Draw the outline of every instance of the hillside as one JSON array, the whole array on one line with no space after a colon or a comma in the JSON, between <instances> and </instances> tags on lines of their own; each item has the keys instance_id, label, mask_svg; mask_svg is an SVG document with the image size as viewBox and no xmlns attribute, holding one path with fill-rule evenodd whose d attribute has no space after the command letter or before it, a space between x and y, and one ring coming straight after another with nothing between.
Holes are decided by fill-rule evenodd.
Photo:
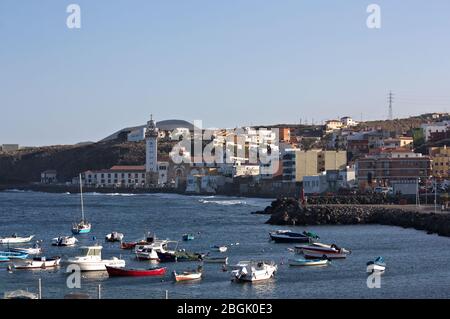
<instances>
[{"instance_id":1,"label":"hillside","mask_svg":"<svg viewBox=\"0 0 450 319\"><path fill-rule=\"evenodd\" d=\"M58 179L61 182L69 181L80 172L90 169L105 169L117 164L130 165L142 165L145 161L145 142L137 143L114 141L109 142L105 142L90 144L73 145L73 146L66 145L42 147L20 150L13 153L0 153L0 184L24 183L40 181L40 173L48 169L57 169Z\"/></svg>"}]
</instances>

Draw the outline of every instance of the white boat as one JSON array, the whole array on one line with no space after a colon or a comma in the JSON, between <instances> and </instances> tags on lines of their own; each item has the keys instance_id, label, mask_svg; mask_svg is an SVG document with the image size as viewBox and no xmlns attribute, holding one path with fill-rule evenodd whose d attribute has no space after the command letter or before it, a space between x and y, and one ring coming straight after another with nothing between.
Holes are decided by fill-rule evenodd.
<instances>
[{"instance_id":1,"label":"white boat","mask_svg":"<svg viewBox=\"0 0 450 319\"><path fill-rule=\"evenodd\" d=\"M123 239L125 234L117 232L113 232L109 234L108 233L105 237L105 240L109 242L121 242Z\"/></svg>"},{"instance_id":2,"label":"white boat","mask_svg":"<svg viewBox=\"0 0 450 319\"><path fill-rule=\"evenodd\" d=\"M17 269L37 269L41 268L42 269L51 268L59 266L60 262L60 257L54 257L50 258L42 257L36 257L38 258L33 258L33 259L24 263L18 264L14 264L14 268Z\"/></svg>"},{"instance_id":3,"label":"white boat","mask_svg":"<svg viewBox=\"0 0 450 319\"><path fill-rule=\"evenodd\" d=\"M82 217L80 222L78 223L73 224L72 229L72 233L75 234L80 234L89 233L91 230L91 224L87 221L85 220L84 207L83 197L82 184L82 178L80 173L79 175L80 193L81 211L81 215Z\"/></svg>"},{"instance_id":4,"label":"white boat","mask_svg":"<svg viewBox=\"0 0 450 319\"><path fill-rule=\"evenodd\" d=\"M114 257L111 259L102 259L101 253L103 246L89 246L81 247L81 256L70 258L66 261L70 264L74 264L79 266L81 271L106 271L106 266L121 268L125 267L125 260Z\"/></svg>"},{"instance_id":5,"label":"white boat","mask_svg":"<svg viewBox=\"0 0 450 319\"><path fill-rule=\"evenodd\" d=\"M74 246L79 241L73 236L61 236L52 239L52 245L55 246Z\"/></svg>"},{"instance_id":6,"label":"white boat","mask_svg":"<svg viewBox=\"0 0 450 319\"><path fill-rule=\"evenodd\" d=\"M34 235L33 235L26 237L20 237L16 235L18 234L14 234L10 237L0 237L0 244L10 244L25 243L30 242L34 237Z\"/></svg>"},{"instance_id":7,"label":"white boat","mask_svg":"<svg viewBox=\"0 0 450 319\"><path fill-rule=\"evenodd\" d=\"M154 239L152 243L150 244L140 245L136 245L135 250L135 254L137 259L142 260L159 261L158 252L163 253L169 252L171 251L167 250L167 246L170 241L168 240L162 240ZM176 243L178 242L173 242Z\"/></svg>"},{"instance_id":8,"label":"white boat","mask_svg":"<svg viewBox=\"0 0 450 319\"><path fill-rule=\"evenodd\" d=\"M219 246L215 245L217 246L212 246L211 249L213 251L215 251L223 253L227 251L228 247L223 245L224 246Z\"/></svg>"},{"instance_id":9,"label":"white boat","mask_svg":"<svg viewBox=\"0 0 450 319\"><path fill-rule=\"evenodd\" d=\"M277 270L277 265L273 262L258 261L258 262L253 261L237 270L233 270L231 273L232 280L239 282L253 282L267 280L273 277Z\"/></svg>"},{"instance_id":10,"label":"white boat","mask_svg":"<svg viewBox=\"0 0 450 319\"><path fill-rule=\"evenodd\" d=\"M323 259L343 259L347 257L347 255L351 253L350 251L344 248L341 248L333 244L331 245L324 244L318 243L313 243L309 245L299 245L295 246L295 253L299 254L303 254L306 258Z\"/></svg>"},{"instance_id":11,"label":"white boat","mask_svg":"<svg viewBox=\"0 0 450 319\"><path fill-rule=\"evenodd\" d=\"M367 272L371 273L376 272L384 272L386 268L386 264L384 261L383 257L377 257L376 259L367 263Z\"/></svg>"},{"instance_id":12,"label":"white boat","mask_svg":"<svg viewBox=\"0 0 450 319\"><path fill-rule=\"evenodd\" d=\"M289 259L288 262L290 266L323 266L328 265L329 261L328 259Z\"/></svg>"},{"instance_id":13,"label":"white boat","mask_svg":"<svg viewBox=\"0 0 450 319\"><path fill-rule=\"evenodd\" d=\"M10 250L14 252L24 253L30 255L38 255L42 253L42 249L40 245L37 242L33 247L25 248L11 248Z\"/></svg>"}]
</instances>

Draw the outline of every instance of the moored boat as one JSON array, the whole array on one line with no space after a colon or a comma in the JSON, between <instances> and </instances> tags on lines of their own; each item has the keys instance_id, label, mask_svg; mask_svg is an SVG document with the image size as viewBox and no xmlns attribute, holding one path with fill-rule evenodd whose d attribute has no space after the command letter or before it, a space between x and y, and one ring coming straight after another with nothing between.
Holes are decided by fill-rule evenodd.
<instances>
[{"instance_id":1,"label":"moored boat","mask_svg":"<svg viewBox=\"0 0 450 319\"><path fill-rule=\"evenodd\" d=\"M84 208L83 197L82 182L82 178L80 173L79 175L80 192L81 210L81 215L82 217L80 222L78 223L73 224L72 229L72 233L75 234L80 234L89 233L91 230L91 224L86 220L85 219Z\"/></svg>"},{"instance_id":2,"label":"moored boat","mask_svg":"<svg viewBox=\"0 0 450 319\"><path fill-rule=\"evenodd\" d=\"M299 245L295 246L295 252L298 254L303 254L306 258L313 259L345 259L351 252L345 248L341 248L335 245L336 244L329 245L318 243L313 243L309 245Z\"/></svg>"},{"instance_id":3,"label":"moored boat","mask_svg":"<svg viewBox=\"0 0 450 319\"><path fill-rule=\"evenodd\" d=\"M386 268L386 264L383 258L384 257L377 257L375 260L367 262L367 272L371 273L374 272L384 272Z\"/></svg>"},{"instance_id":4,"label":"moored boat","mask_svg":"<svg viewBox=\"0 0 450 319\"><path fill-rule=\"evenodd\" d=\"M125 260L114 257L110 259L102 259L101 250L102 252L102 246L91 246L81 247L81 255L76 257L70 258L66 261L70 264L75 264L79 266L81 271L105 271L107 266L121 268L125 267Z\"/></svg>"},{"instance_id":5,"label":"moored boat","mask_svg":"<svg viewBox=\"0 0 450 319\"><path fill-rule=\"evenodd\" d=\"M272 240L276 243L308 243L312 242L315 238L308 236L306 232L302 233L293 232L289 230L277 230L277 231L269 233L271 240Z\"/></svg>"},{"instance_id":6,"label":"moored boat","mask_svg":"<svg viewBox=\"0 0 450 319\"><path fill-rule=\"evenodd\" d=\"M202 278L202 268L200 265L197 270L190 271L186 271L179 273L178 273L175 271L173 271L174 278L176 282L187 281L198 280Z\"/></svg>"},{"instance_id":7,"label":"moored boat","mask_svg":"<svg viewBox=\"0 0 450 319\"><path fill-rule=\"evenodd\" d=\"M5 259L12 260L13 259L21 259L23 260L28 258L28 254L19 252L5 251L0 251L0 258ZM5 261L7 260L3 260Z\"/></svg>"},{"instance_id":8,"label":"moored boat","mask_svg":"<svg viewBox=\"0 0 450 319\"><path fill-rule=\"evenodd\" d=\"M297 258L295 259L289 259L288 262L290 266L323 266L328 265L329 261L328 259L303 259Z\"/></svg>"},{"instance_id":9,"label":"moored boat","mask_svg":"<svg viewBox=\"0 0 450 319\"><path fill-rule=\"evenodd\" d=\"M30 255L38 255L42 253L42 249L40 245L37 242L33 247L25 248L11 248L10 251L24 253Z\"/></svg>"},{"instance_id":10,"label":"moored boat","mask_svg":"<svg viewBox=\"0 0 450 319\"><path fill-rule=\"evenodd\" d=\"M158 259L159 257L160 262L182 262L195 261L199 261L203 260L203 255L198 253L189 252L183 251L157 251Z\"/></svg>"},{"instance_id":11,"label":"moored boat","mask_svg":"<svg viewBox=\"0 0 450 319\"><path fill-rule=\"evenodd\" d=\"M207 255L203 257L203 261L206 263L216 263L227 264L228 262L228 257L216 256L209 256Z\"/></svg>"},{"instance_id":12,"label":"moored boat","mask_svg":"<svg viewBox=\"0 0 450 319\"><path fill-rule=\"evenodd\" d=\"M79 241L73 236L61 236L52 239L52 245L55 246L74 246Z\"/></svg>"},{"instance_id":13,"label":"moored boat","mask_svg":"<svg viewBox=\"0 0 450 319\"><path fill-rule=\"evenodd\" d=\"M218 245L214 245L216 246L212 246L211 249L213 251L217 251L223 253L227 251L228 249L228 247L224 245L220 246Z\"/></svg>"},{"instance_id":14,"label":"moored boat","mask_svg":"<svg viewBox=\"0 0 450 319\"><path fill-rule=\"evenodd\" d=\"M183 241L190 241L195 239L195 238L194 234L188 233L189 234L184 234L182 237Z\"/></svg>"},{"instance_id":15,"label":"moored boat","mask_svg":"<svg viewBox=\"0 0 450 319\"><path fill-rule=\"evenodd\" d=\"M111 232L105 236L105 241L112 242L121 242L123 240L124 236L124 234L123 233L115 232Z\"/></svg>"},{"instance_id":16,"label":"moored boat","mask_svg":"<svg viewBox=\"0 0 450 319\"><path fill-rule=\"evenodd\" d=\"M22 264L14 264L14 268L17 269L37 269L41 268L42 269L51 268L59 266L61 257L57 257L48 258L44 257L36 257L31 260L26 262Z\"/></svg>"},{"instance_id":17,"label":"moored boat","mask_svg":"<svg viewBox=\"0 0 450 319\"><path fill-rule=\"evenodd\" d=\"M165 275L166 271L166 268L164 267L145 269L127 269L114 267L110 266L106 266L106 269L110 277L124 276L131 277L157 276L161 276Z\"/></svg>"},{"instance_id":18,"label":"moored boat","mask_svg":"<svg viewBox=\"0 0 450 319\"><path fill-rule=\"evenodd\" d=\"M34 237L34 235L33 235L26 237L20 237L16 234L14 234L9 237L0 237L0 244L11 244L26 243L31 241Z\"/></svg>"},{"instance_id":19,"label":"moored boat","mask_svg":"<svg viewBox=\"0 0 450 319\"><path fill-rule=\"evenodd\" d=\"M253 261L245 265L244 265L239 269L233 270L231 273L231 277L233 281L240 282L253 282L267 280L273 277L277 270L277 266L274 262L258 261Z\"/></svg>"}]
</instances>

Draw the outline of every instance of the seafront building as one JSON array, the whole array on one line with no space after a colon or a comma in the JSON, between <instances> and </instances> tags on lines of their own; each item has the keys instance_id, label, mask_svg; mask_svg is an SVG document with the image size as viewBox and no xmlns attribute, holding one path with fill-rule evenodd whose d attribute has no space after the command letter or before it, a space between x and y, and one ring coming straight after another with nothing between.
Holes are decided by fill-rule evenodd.
<instances>
[{"instance_id":1,"label":"seafront building","mask_svg":"<svg viewBox=\"0 0 450 319\"><path fill-rule=\"evenodd\" d=\"M394 183L415 183L428 179L431 173L431 158L407 149L383 149L378 151L357 160L356 163L356 174L359 185L361 189L366 189L367 187L388 186Z\"/></svg>"},{"instance_id":2,"label":"seafront building","mask_svg":"<svg viewBox=\"0 0 450 319\"><path fill-rule=\"evenodd\" d=\"M340 170L346 168L347 164L347 151L313 150L305 151L298 149L290 149L284 154L282 163L283 167L283 182L303 182L303 178L306 176L312 176L330 170Z\"/></svg>"}]
</instances>

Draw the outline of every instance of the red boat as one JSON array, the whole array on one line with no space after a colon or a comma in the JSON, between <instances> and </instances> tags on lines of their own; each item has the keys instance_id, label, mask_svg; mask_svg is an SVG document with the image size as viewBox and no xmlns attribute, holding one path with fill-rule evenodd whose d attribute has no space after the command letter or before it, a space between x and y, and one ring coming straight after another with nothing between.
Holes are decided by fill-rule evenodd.
<instances>
[{"instance_id":1,"label":"red boat","mask_svg":"<svg viewBox=\"0 0 450 319\"><path fill-rule=\"evenodd\" d=\"M128 269L118 268L107 266L106 265L106 269L107 271L109 276L128 276L132 277L147 276L161 276L165 274L166 273L166 269L165 267L150 269Z\"/></svg>"}]
</instances>

